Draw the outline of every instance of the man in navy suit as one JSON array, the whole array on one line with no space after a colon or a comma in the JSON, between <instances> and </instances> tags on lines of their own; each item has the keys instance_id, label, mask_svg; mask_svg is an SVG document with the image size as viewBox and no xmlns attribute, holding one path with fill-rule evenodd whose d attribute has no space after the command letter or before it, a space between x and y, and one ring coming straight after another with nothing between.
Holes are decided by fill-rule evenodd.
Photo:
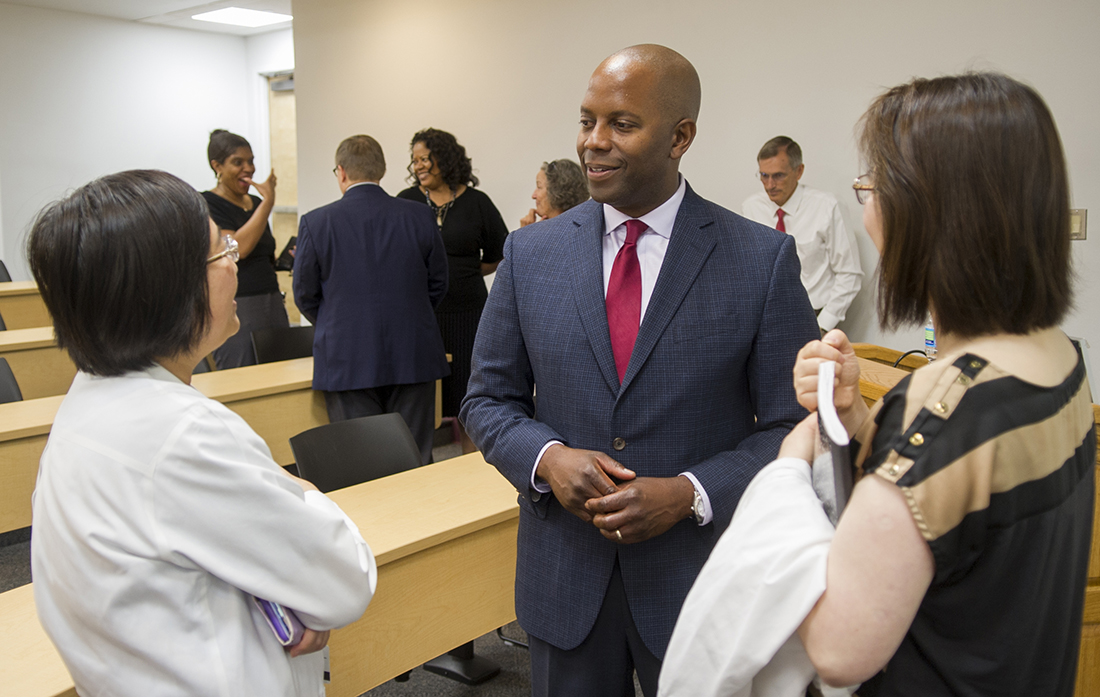
<instances>
[{"instance_id":1,"label":"man in navy suit","mask_svg":"<svg viewBox=\"0 0 1100 697\"><path fill-rule=\"evenodd\" d=\"M389 196L378 184L385 173L384 154L376 140L364 134L345 139L337 148L335 173L343 196L340 200L305 214L300 220L293 281L295 302L306 317L315 324L313 389L323 390L330 422L396 411L403 416L419 446L423 465L430 462L434 427L435 381L450 373L434 310L447 292L447 256L438 229L428 207Z\"/></svg>"},{"instance_id":2,"label":"man in navy suit","mask_svg":"<svg viewBox=\"0 0 1100 697\"><path fill-rule=\"evenodd\" d=\"M679 172L679 162L695 138L701 86L694 67L674 50L647 44L622 50L605 60L592 75L582 103L578 149L594 200L511 234L480 324L473 359L473 371L461 416L472 438L519 493L520 513L516 597L517 618L530 636L534 695L633 695L632 672L636 670L645 695L655 696L660 665L682 602L752 477L776 455L784 435L806 414L796 403L790 375L798 348L821 335L799 275L795 246L788 236L747 220L696 195Z\"/></svg>"}]
</instances>

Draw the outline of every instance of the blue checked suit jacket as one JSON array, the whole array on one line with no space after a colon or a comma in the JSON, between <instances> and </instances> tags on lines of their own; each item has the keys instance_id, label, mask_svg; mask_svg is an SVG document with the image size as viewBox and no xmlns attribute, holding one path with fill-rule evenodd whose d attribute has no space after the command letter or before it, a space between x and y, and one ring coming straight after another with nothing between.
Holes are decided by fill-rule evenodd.
<instances>
[{"instance_id":1,"label":"blue checked suit jacket","mask_svg":"<svg viewBox=\"0 0 1100 697\"><path fill-rule=\"evenodd\" d=\"M753 476L775 457L783 437L806 413L795 401L791 372L798 349L821 334L803 286L793 239L702 199L688 187L621 387L616 373L605 310L601 243L604 223L601 204L590 201L555 218L511 233L479 327L468 390L460 415L475 443L519 492L520 515L515 609L524 630L562 649L573 649L587 636L597 616L617 554L633 618L645 643L658 659L663 656L684 598ZM532 469L542 445L555 438L571 447L604 451L641 476L668 477L690 470L709 494L714 523L701 527L688 518L656 538L634 545L616 545L567 511L549 494L540 494L529 486ZM627 442L620 452L611 447L616 436Z\"/></svg>"}]
</instances>

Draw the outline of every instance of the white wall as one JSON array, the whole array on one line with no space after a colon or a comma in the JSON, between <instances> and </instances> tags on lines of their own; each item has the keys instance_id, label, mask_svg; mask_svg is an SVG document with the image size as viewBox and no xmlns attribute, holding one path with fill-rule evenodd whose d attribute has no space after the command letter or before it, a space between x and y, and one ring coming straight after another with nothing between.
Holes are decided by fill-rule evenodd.
<instances>
[{"instance_id":1,"label":"white wall","mask_svg":"<svg viewBox=\"0 0 1100 697\"><path fill-rule=\"evenodd\" d=\"M74 13L0 4L0 159L0 254L16 280L28 280L23 248L26 231L40 207L98 176L129 168L157 168L172 172L202 191L215 183L205 157L208 132L221 126L266 146L267 138L259 133L249 112L255 107L248 67L272 63L271 54L283 54L278 63L293 66L292 47L284 37L281 49L259 39L162 27Z\"/></svg>"},{"instance_id":2,"label":"white wall","mask_svg":"<svg viewBox=\"0 0 1100 697\"><path fill-rule=\"evenodd\" d=\"M334 148L345 136L365 131L379 139L388 157L389 172L382 185L392 193L403 187L409 137L429 125L452 131L468 149L484 188L512 227L529 207L535 171L543 160L574 156L579 103L589 75L602 58L625 45L658 42L680 51L693 62L702 77L703 99L698 138L681 167L698 193L734 210L760 185L754 178L756 152L766 139L782 133L799 140L806 158L805 184L837 192L860 243L867 290L861 293L843 326L856 339L907 349L922 345L920 329L884 336L874 318L873 273L878 257L862 230L861 213L849 189L860 169L852 130L874 95L913 76L933 76L971 69L997 68L1034 85L1045 96L1058 121L1069 160L1075 207L1095 207L1100 199L1100 82L1100 44L1093 35L1100 24L1100 4L1092 0L929 0L919 3L829 3L793 0L782 5L716 0L610 0L600 3L563 0L552 3L482 0L464 2L383 0L299 0L294 3L298 116L300 208L305 211L336 198L330 172ZM1100 365L1100 287L1087 272L1100 267L1100 227L1085 242L1072 243L1080 278L1077 310L1064 326L1092 343L1093 365Z\"/></svg>"}]
</instances>

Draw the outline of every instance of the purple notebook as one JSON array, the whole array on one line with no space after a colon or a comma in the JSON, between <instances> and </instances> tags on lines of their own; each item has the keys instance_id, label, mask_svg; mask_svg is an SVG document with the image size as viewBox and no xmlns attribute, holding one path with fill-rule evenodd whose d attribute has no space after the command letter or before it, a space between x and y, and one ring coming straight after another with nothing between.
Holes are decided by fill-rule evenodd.
<instances>
[{"instance_id":1,"label":"purple notebook","mask_svg":"<svg viewBox=\"0 0 1100 697\"><path fill-rule=\"evenodd\" d=\"M276 603L253 596L253 600L262 613L267 623L271 628L275 636L282 646L289 647L296 645L301 641L304 633L304 627L293 611Z\"/></svg>"}]
</instances>

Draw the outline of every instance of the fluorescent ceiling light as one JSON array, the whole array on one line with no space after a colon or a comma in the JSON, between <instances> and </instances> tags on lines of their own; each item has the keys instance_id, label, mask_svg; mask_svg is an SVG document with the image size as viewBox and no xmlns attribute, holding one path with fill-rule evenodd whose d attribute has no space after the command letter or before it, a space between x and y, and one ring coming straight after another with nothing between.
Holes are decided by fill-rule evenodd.
<instances>
[{"instance_id":1,"label":"fluorescent ceiling light","mask_svg":"<svg viewBox=\"0 0 1100 697\"><path fill-rule=\"evenodd\" d=\"M191 19L254 28L290 21L294 18L291 15L231 7L214 11L193 15Z\"/></svg>"}]
</instances>

